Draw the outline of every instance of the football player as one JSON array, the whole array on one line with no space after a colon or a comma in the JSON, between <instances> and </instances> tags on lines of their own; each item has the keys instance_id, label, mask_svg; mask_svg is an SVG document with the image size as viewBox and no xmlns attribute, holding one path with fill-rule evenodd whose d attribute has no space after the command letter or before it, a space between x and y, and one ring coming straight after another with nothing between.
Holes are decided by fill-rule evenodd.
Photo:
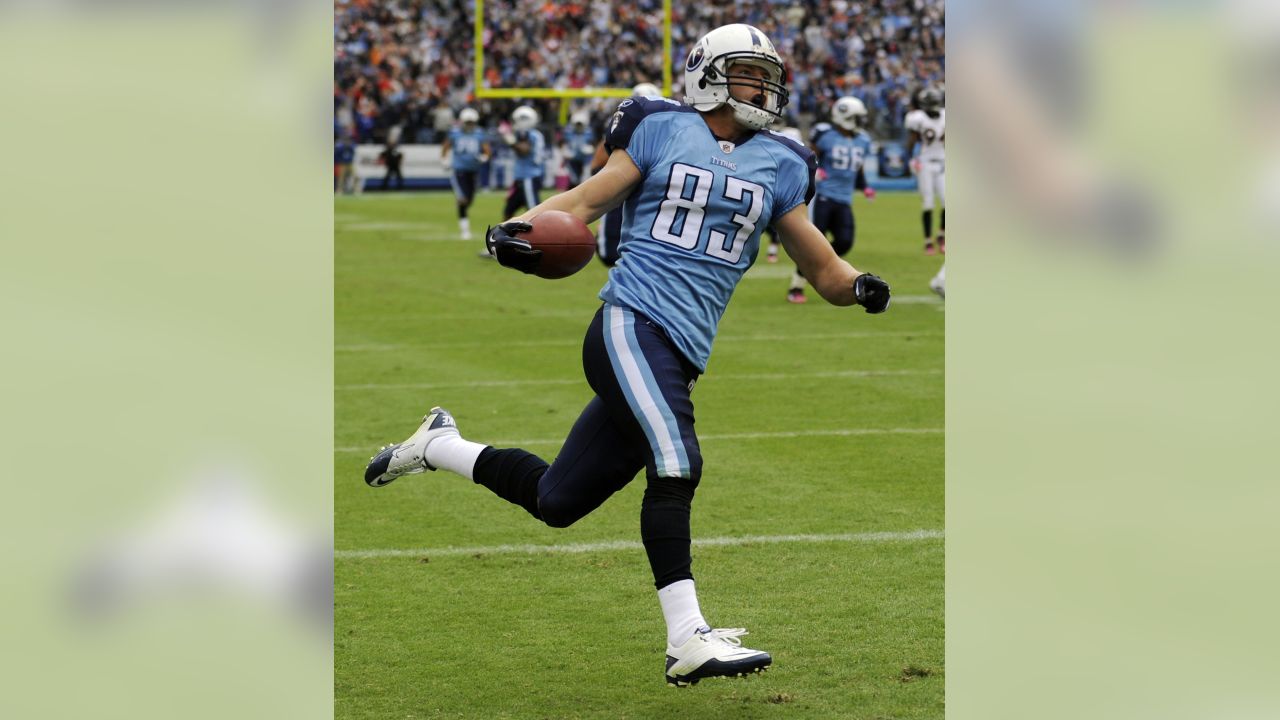
<instances>
[{"instance_id":1,"label":"football player","mask_svg":"<svg viewBox=\"0 0 1280 720\"><path fill-rule=\"evenodd\" d=\"M536 128L540 118L537 111L528 106L519 106L511 114L512 132L503 138L516 154L513 182L506 199L503 213L505 217L512 217L518 210L534 208L538 203L544 172L546 145L543 134ZM481 253L481 257L493 257L487 245Z\"/></svg>"},{"instance_id":2,"label":"football player","mask_svg":"<svg viewBox=\"0 0 1280 720\"><path fill-rule=\"evenodd\" d=\"M606 266L612 267L619 258L619 246L621 238L623 219L621 206L606 214L599 224L597 230L597 255ZM590 171L593 175L605 166L609 157L603 138L595 150L595 155L591 162ZM640 83L633 87L632 97L661 97L661 92L657 86L651 83ZM603 134L607 134L608 126L606 126Z\"/></svg>"},{"instance_id":3,"label":"football player","mask_svg":"<svg viewBox=\"0 0 1280 720\"><path fill-rule=\"evenodd\" d=\"M775 225L787 250L823 297L835 305L861 305L871 314L889 308L890 288L881 278L857 271L834 253L824 235L809 222L806 205L814 193L815 156L778 133L761 132L787 105L786 70L770 39L753 26L734 24L715 29L697 41L685 64L685 104L657 97L634 97L623 102L612 118L605 141L609 156L603 170L576 187L490 230L487 241L501 264L529 273L537 269L541 253L520 237L541 212L564 210L589 223L621 203L625 211L620 256L599 296L604 302L587 328L582 355L586 380L594 392L552 464L523 449L498 449L461 438L451 413L437 406L407 440L383 449L369 462L364 480L377 488L409 473L445 469L471 479L550 526L565 527L587 515L644 470L647 483L640 510L640 530L667 629L665 679L672 685L688 685L710 676L742 676L770 666L770 654L741 646L742 628L713 629L701 613L691 569L690 512L695 490L704 474L690 393L705 369L718 323L736 286L757 255L762 228Z\"/></svg>"},{"instance_id":4,"label":"football player","mask_svg":"<svg viewBox=\"0 0 1280 720\"><path fill-rule=\"evenodd\" d=\"M933 88L927 88L919 94L919 109L908 112L905 121L909 134L907 155L911 157L919 146L919 154L912 161L912 168L917 177L922 200L922 222L926 255L945 251L945 149L945 113L940 92ZM935 239L932 230L932 213L935 203L935 197L940 209L939 231Z\"/></svg>"},{"instance_id":5,"label":"football player","mask_svg":"<svg viewBox=\"0 0 1280 720\"><path fill-rule=\"evenodd\" d=\"M571 118L570 124L562 131L561 144L566 160L566 166L569 176L569 189L575 187L585 179L583 173L595 153L594 140L594 134L588 126L589 117L587 111L577 111Z\"/></svg>"},{"instance_id":6,"label":"football player","mask_svg":"<svg viewBox=\"0 0 1280 720\"><path fill-rule=\"evenodd\" d=\"M460 237L465 240L471 239L468 210L474 199L478 172L490 156L490 147L486 132L478 127L479 117L477 111L471 108L464 108L459 115L461 126L451 129L441 148L441 162L448 162L451 150L453 154L450 180L457 202Z\"/></svg>"},{"instance_id":7,"label":"football player","mask_svg":"<svg viewBox=\"0 0 1280 720\"><path fill-rule=\"evenodd\" d=\"M868 111L862 101L854 97L842 97L833 104L829 123L819 123L814 128L810 144L819 159L817 174L817 196L809 208L809 218L820 231L831 236L833 248L837 255L844 256L853 248L856 228L852 208L854 190L861 190L869 200L874 198L874 190L867 184L863 170L864 159L871 153L871 139L863 129ZM787 298L790 303L806 303L804 289L805 279L798 267L793 275Z\"/></svg>"}]
</instances>

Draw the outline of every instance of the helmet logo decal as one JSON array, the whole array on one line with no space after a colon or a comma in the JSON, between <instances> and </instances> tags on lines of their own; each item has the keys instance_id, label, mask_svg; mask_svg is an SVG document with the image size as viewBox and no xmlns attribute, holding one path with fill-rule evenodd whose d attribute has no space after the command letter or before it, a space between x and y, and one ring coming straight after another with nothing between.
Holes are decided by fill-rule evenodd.
<instances>
[{"instance_id":1,"label":"helmet logo decal","mask_svg":"<svg viewBox=\"0 0 1280 720\"><path fill-rule=\"evenodd\" d=\"M705 56L705 49L703 44L698 44L690 54L686 66L686 70L691 71L700 66Z\"/></svg>"},{"instance_id":2,"label":"helmet logo decal","mask_svg":"<svg viewBox=\"0 0 1280 720\"><path fill-rule=\"evenodd\" d=\"M749 32L751 37L753 47L758 47L762 46L761 38L758 33L754 27L748 27Z\"/></svg>"}]
</instances>

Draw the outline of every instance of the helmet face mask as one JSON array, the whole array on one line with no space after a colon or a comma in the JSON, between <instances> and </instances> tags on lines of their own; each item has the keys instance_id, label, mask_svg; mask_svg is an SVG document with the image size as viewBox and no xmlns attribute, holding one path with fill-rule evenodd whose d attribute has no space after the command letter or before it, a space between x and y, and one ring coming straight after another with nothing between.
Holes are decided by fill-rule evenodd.
<instances>
[{"instance_id":1,"label":"helmet face mask","mask_svg":"<svg viewBox=\"0 0 1280 720\"><path fill-rule=\"evenodd\" d=\"M760 130L780 117L789 100L786 69L771 42L756 28L743 24L721 26L707 34L695 45L687 60L685 70L685 103L702 112L714 110L726 104L733 108L735 120L749 129ZM747 86L758 89L758 103L740 100L734 96L730 86ZM741 64L763 69L764 78L733 71Z\"/></svg>"},{"instance_id":2,"label":"helmet face mask","mask_svg":"<svg viewBox=\"0 0 1280 720\"><path fill-rule=\"evenodd\" d=\"M922 110L931 117L937 118L942 104L942 98L940 93L934 88L927 88L920 93L919 100L919 104Z\"/></svg>"}]
</instances>

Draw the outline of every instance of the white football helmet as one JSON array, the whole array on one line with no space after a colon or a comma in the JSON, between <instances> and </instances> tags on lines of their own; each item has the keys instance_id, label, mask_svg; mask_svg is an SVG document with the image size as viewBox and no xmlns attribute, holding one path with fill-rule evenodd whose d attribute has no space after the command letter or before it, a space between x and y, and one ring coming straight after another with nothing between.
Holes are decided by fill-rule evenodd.
<instances>
[{"instance_id":1,"label":"white football helmet","mask_svg":"<svg viewBox=\"0 0 1280 720\"><path fill-rule=\"evenodd\" d=\"M643 96L661 97L663 92L653 83L644 82L635 85L632 91L632 97Z\"/></svg>"},{"instance_id":2,"label":"white football helmet","mask_svg":"<svg viewBox=\"0 0 1280 720\"><path fill-rule=\"evenodd\" d=\"M697 42L687 58L685 70L685 103L702 112L711 111L727 103L733 108L735 120L747 127L758 130L766 127L778 117L789 100L786 68L770 40L757 28L744 24L730 24L712 30ZM729 75L729 66L741 63L765 69L768 78L764 80L763 107L741 102L732 97L729 86L732 79L741 78L744 83L756 84L761 82L753 77Z\"/></svg>"},{"instance_id":3,"label":"white football helmet","mask_svg":"<svg viewBox=\"0 0 1280 720\"><path fill-rule=\"evenodd\" d=\"M471 108L464 108L459 115L459 119L462 124L474 123L478 123L479 119L479 115L477 111Z\"/></svg>"},{"instance_id":4,"label":"white football helmet","mask_svg":"<svg viewBox=\"0 0 1280 720\"><path fill-rule=\"evenodd\" d=\"M528 106L519 106L513 112L511 117L513 128L517 131L527 131L532 129L538 124L539 116L537 112L532 108Z\"/></svg>"},{"instance_id":5,"label":"white football helmet","mask_svg":"<svg viewBox=\"0 0 1280 720\"><path fill-rule=\"evenodd\" d=\"M860 128L867 115L867 110L863 102L856 97L846 96L838 99L831 108L831 121L834 125L854 132Z\"/></svg>"},{"instance_id":6,"label":"white football helmet","mask_svg":"<svg viewBox=\"0 0 1280 720\"><path fill-rule=\"evenodd\" d=\"M579 111L572 114L570 118L570 123L574 125L581 125L585 127L589 121L589 114L585 111Z\"/></svg>"}]
</instances>

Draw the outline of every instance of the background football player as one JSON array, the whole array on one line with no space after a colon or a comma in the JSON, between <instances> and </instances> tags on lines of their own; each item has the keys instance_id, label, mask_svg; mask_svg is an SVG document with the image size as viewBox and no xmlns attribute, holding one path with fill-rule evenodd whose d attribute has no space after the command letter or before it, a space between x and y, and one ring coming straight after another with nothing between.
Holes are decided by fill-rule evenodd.
<instances>
[{"instance_id":1,"label":"background football player","mask_svg":"<svg viewBox=\"0 0 1280 720\"><path fill-rule=\"evenodd\" d=\"M471 108L464 108L459 115L461 126L453 128L442 144L441 161L446 163L452 150L452 157L450 182L457 202L459 230L461 239L471 239L468 210L474 199L478 173L481 167L490 157L490 148L486 132L478 126L479 118L478 112Z\"/></svg>"},{"instance_id":2,"label":"background football player","mask_svg":"<svg viewBox=\"0 0 1280 720\"><path fill-rule=\"evenodd\" d=\"M561 145L569 180L568 190L574 188L585 179L584 174L595 152L595 143L594 134L588 124L590 116L584 109L574 113L568 126L563 129L561 135Z\"/></svg>"},{"instance_id":3,"label":"background football player","mask_svg":"<svg viewBox=\"0 0 1280 720\"><path fill-rule=\"evenodd\" d=\"M619 258L619 247L622 233L623 215L622 207L620 206L608 212L600 222L597 231L597 255L606 266L612 267ZM607 123L602 132L602 138L591 161L590 171L593 175L605 166L609 156L603 138L607 135L609 128ZM632 97L660 97L662 93L658 87L651 83L641 83L633 86Z\"/></svg>"},{"instance_id":4,"label":"background football player","mask_svg":"<svg viewBox=\"0 0 1280 720\"><path fill-rule=\"evenodd\" d=\"M874 198L874 190L867 184L863 168L865 158L870 154L871 142L869 135L862 130L867 114L866 106L856 97L842 97L833 104L829 123L820 123L814 127L810 145L818 157L817 182L817 195L809 209L809 217L818 230L830 236L835 253L842 257L851 250L855 241L856 228L852 206L854 191L861 190L869 200ZM804 291L805 280L798 266L793 275L787 298L790 303L806 303Z\"/></svg>"},{"instance_id":5,"label":"background football player","mask_svg":"<svg viewBox=\"0 0 1280 720\"><path fill-rule=\"evenodd\" d=\"M511 217L519 210L532 208L537 205L545 171L546 145L544 136L537 128L539 114L531 107L522 105L516 108L511 114L512 132L502 139L512 148L516 156L513 181L507 196L502 217ZM493 257L487 248L480 252L481 257Z\"/></svg>"},{"instance_id":6,"label":"background football player","mask_svg":"<svg viewBox=\"0 0 1280 720\"><path fill-rule=\"evenodd\" d=\"M912 160L912 169L916 175L922 200L922 226L926 253L945 252L945 113L941 93L933 88L927 88L919 94L919 109L911 111L904 121L909 132L908 156L912 156L918 146L919 154ZM934 237L932 221L935 198L940 210L939 233Z\"/></svg>"}]
</instances>

